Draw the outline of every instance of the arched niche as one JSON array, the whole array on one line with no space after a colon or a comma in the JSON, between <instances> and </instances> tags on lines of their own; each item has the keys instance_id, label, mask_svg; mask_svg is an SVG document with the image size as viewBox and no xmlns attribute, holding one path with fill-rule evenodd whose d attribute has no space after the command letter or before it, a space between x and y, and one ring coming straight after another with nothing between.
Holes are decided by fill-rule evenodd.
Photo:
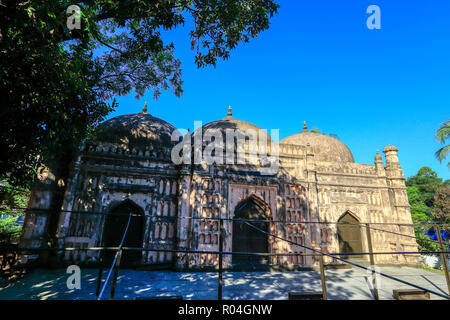
<instances>
[{"instance_id":1,"label":"arched niche","mask_svg":"<svg viewBox=\"0 0 450 320\"><path fill-rule=\"evenodd\" d=\"M262 253L269 253L270 249L269 236L263 232L270 232L270 223L271 215L269 206L261 199L253 195L240 201L236 206L234 212L234 219L232 229L232 252L239 252ZM268 264L268 257L249 255L233 255L232 260L233 266L239 268L251 269ZM245 223L247 222L264 231L262 232ZM239 221L240 218L244 220Z\"/></svg>"},{"instance_id":2,"label":"arched niche","mask_svg":"<svg viewBox=\"0 0 450 320\"><path fill-rule=\"evenodd\" d=\"M133 247L142 248L143 244L144 228L145 224L144 213L140 207L132 201L128 199L111 208L106 216L103 233L103 246L108 247L118 247L120 244L127 226L130 214L131 214L131 217L127 232L124 240L123 247ZM136 266L141 263L142 251L132 250L125 250L122 254L120 266L127 267ZM102 253L105 264L111 264L117 251L108 250Z\"/></svg>"},{"instance_id":3,"label":"arched niche","mask_svg":"<svg viewBox=\"0 0 450 320\"><path fill-rule=\"evenodd\" d=\"M339 251L342 253L352 253L363 252L362 232L359 219L354 213L350 211L346 211L338 220L337 227L337 231L339 246ZM342 256L345 259L357 259L362 258L362 256L352 255Z\"/></svg>"}]
</instances>

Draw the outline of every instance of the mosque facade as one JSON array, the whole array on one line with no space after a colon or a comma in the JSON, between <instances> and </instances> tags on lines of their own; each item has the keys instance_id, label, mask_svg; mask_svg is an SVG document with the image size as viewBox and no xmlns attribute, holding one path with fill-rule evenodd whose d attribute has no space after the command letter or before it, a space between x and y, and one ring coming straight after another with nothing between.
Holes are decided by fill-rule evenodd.
<instances>
[{"instance_id":1,"label":"mosque facade","mask_svg":"<svg viewBox=\"0 0 450 320\"><path fill-rule=\"evenodd\" d=\"M206 124L192 133L182 134L169 123L148 113L145 107L141 113L118 116L101 123L95 138L84 142L72 163L61 206L57 213L56 245L61 248L118 247L126 225L128 229L123 245L127 248L145 248L145 251L125 250L121 262L128 266L146 265L180 269L218 266L220 241L223 251L272 254L293 253L289 256L275 255L223 255L225 268L247 262L290 268L309 268L318 265L318 258L307 247L330 253L387 252L417 251L403 172L398 159L398 148L389 145L383 149L384 157L377 151L372 164L357 164L348 146L335 137L311 131L304 125L303 130L278 142L274 141L269 133L248 122L236 119L230 109L226 118ZM58 184L48 171L32 191L20 245L24 247L41 247L49 226L49 216L38 212L49 208L54 197L52 185ZM75 250L61 252L59 258L72 263L96 263L101 257L100 250ZM418 255L374 255L375 264L418 264ZM218 145L228 145L223 153L217 148L207 148L213 140ZM325 256L325 264L342 264L338 260ZM202 158L202 152L211 151L212 162ZM369 261L368 256L344 255L364 261ZM107 259L112 254L105 252L103 258ZM229 140L229 132L237 134ZM250 139L248 132L257 132ZM238 139L243 131L243 140Z\"/></svg>"}]
</instances>

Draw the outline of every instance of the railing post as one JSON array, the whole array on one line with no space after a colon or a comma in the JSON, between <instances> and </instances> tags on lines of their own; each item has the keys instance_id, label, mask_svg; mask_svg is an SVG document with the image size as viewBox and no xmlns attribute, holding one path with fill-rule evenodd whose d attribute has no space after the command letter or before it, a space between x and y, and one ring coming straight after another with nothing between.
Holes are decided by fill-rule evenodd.
<instances>
[{"instance_id":1,"label":"railing post","mask_svg":"<svg viewBox=\"0 0 450 320\"><path fill-rule=\"evenodd\" d=\"M366 232L368 247L370 255L369 254L371 267L374 268L375 266L373 251L372 241L371 236L371 232L369 223L366 223ZM376 275L374 271L372 271L372 281L374 297L375 300L379 300L379 296L378 289L376 283Z\"/></svg>"},{"instance_id":2,"label":"railing post","mask_svg":"<svg viewBox=\"0 0 450 320\"><path fill-rule=\"evenodd\" d=\"M223 253L222 255L223 247L223 222L221 217L219 220L219 262L218 260L219 265L218 272L219 272L218 277L218 300L222 300L222 284L223 278L222 280L223 266Z\"/></svg>"},{"instance_id":3,"label":"railing post","mask_svg":"<svg viewBox=\"0 0 450 320\"><path fill-rule=\"evenodd\" d=\"M324 265L324 261L323 254L320 254L319 256L320 272L321 276L322 294L323 300L327 300L327 294L326 283Z\"/></svg>"},{"instance_id":4,"label":"railing post","mask_svg":"<svg viewBox=\"0 0 450 320\"><path fill-rule=\"evenodd\" d=\"M446 259L446 255L445 253L441 253L442 261L448 289L449 295L450 293L450 277L447 263ZM440 249L442 251L446 251L446 249L444 247L441 234L441 229L439 225L437 225L436 228L437 235L439 243Z\"/></svg>"},{"instance_id":5,"label":"railing post","mask_svg":"<svg viewBox=\"0 0 450 320\"><path fill-rule=\"evenodd\" d=\"M113 300L114 298L115 291L117 280L120 263L121 258L122 254L122 249L120 249L114 268L114 276L111 289L110 298L108 299Z\"/></svg>"},{"instance_id":6,"label":"railing post","mask_svg":"<svg viewBox=\"0 0 450 320\"><path fill-rule=\"evenodd\" d=\"M97 282L96 294L96 298L97 300L100 293L102 279L103 267L103 250L100 250L99 265L98 277Z\"/></svg>"}]
</instances>

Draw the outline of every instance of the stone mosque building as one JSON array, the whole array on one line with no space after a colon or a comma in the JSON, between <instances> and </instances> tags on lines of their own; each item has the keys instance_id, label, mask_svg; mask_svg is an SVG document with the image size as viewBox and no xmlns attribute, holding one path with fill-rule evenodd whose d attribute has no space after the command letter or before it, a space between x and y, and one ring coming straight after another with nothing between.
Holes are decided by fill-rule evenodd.
<instances>
[{"instance_id":1,"label":"stone mosque building","mask_svg":"<svg viewBox=\"0 0 450 320\"><path fill-rule=\"evenodd\" d=\"M223 250L233 252L296 253L300 255L263 257L236 255L224 255L224 265L228 267L247 261L291 268L307 268L317 266L317 257L305 255L312 252L300 246L271 237L268 232L296 243L331 253L369 251L366 226L358 224L370 223L373 248L375 252L417 251L403 173L397 155L398 149L390 145L384 148L385 164L379 152L374 153L374 164L357 164L351 151L344 143L328 135L309 131L304 123L303 130L276 143L267 133L267 150L270 155L277 149L277 170L269 174L261 174L264 162L238 164L174 163L171 157L174 148L180 141L173 141L174 126L148 113L146 107L139 113L118 116L101 123L95 140L86 141L72 163L61 209L58 216L57 243L60 248L118 247L129 217L126 213L132 213L124 246L175 250L218 251L220 235L219 217L223 219ZM176 269L207 267L218 265L218 255L213 253L186 253L141 251L125 251L121 264L129 266L150 265ZM50 186L53 182L51 173L43 176L32 192L21 240L21 247L40 247L48 224L48 216L35 210L48 208L53 195ZM256 125L234 118L229 108L228 117L203 125L203 138L207 130L260 130ZM99 258L99 251L67 251L59 258L73 263L96 263ZM418 255L375 255L375 264L418 264ZM260 232L242 221L231 219L256 219L255 225L267 233ZM200 133L198 128L193 134L187 134L180 140L187 141L193 139ZM326 265L343 263L327 256ZM246 159L252 154L246 141ZM393 234L375 229L389 230ZM368 256L358 258L368 261ZM405 237L395 233L411 235Z\"/></svg>"}]
</instances>

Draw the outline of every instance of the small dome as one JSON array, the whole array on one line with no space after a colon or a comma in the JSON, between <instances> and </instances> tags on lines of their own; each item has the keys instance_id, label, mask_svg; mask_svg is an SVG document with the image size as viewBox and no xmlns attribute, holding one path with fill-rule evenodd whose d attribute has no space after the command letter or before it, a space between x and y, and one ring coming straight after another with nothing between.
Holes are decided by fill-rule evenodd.
<instances>
[{"instance_id":1,"label":"small dome","mask_svg":"<svg viewBox=\"0 0 450 320\"><path fill-rule=\"evenodd\" d=\"M117 145L132 150L133 148L154 150L157 149L171 148L176 142L171 142L171 135L175 128L167 122L159 118L153 116L146 112L144 107L144 111L140 113L123 115L112 118L100 124L97 130L96 141L98 142Z\"/></svg>"},{"instance_id":2,"label":"small dome","mask_svg":"<svg viewBox=\"0 0 450 320\"><path fill-rule=\"evenodd\" d=\"M398 148L394 147L396 146L389 145L383 149L383 152L386 153L391 151L398 152Z\"/></svg>"},{"instance_id":3,"label":"small dome","mask_svg":"<svg viewBox=\"0 0 450 320\"><path fill-rule=\"evenodd\" d=\"M342 162L354 162L353 156L349 148L343 143L337 139L324 134L308 131L305 124L304 130L298 133L281 140L279 144L287 144L307 146L308 142L315 156L315 159L319 161Z\"/></svg>"}]
</instances>

